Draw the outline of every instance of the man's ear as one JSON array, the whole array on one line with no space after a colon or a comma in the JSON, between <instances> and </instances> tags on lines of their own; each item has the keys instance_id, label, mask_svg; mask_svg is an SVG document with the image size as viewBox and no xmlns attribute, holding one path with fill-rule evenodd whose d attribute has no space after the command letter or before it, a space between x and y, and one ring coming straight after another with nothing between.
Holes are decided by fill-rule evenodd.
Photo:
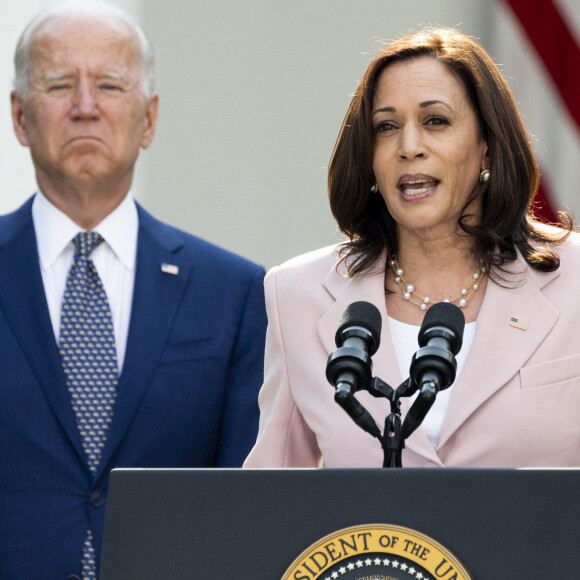
<instances>
[{"instance_id":1,"label":"man's ear","mask_svg":"<svg viewBox=\"0 0 580 580\"><path fill-rule=\"evenodd\" d=\"M10 97L11 101L11 113L14 131L19 142L24 146L29 146L28 138L26 132L26 121L23 108L23 101L13 90Z\"/></svg>"},{"instance_id":2,"label":"man's ear","mask_svg":"<svg viewBox=\"0 0 580 580\"><path fill-rule=\"evenodd\" d=\"M157 94L155 94L147 101L145 116L145 126L141 144L142 149L146 149L151 143L154 136L158 114L159 98Z\"/></svg>"}]
</instances>

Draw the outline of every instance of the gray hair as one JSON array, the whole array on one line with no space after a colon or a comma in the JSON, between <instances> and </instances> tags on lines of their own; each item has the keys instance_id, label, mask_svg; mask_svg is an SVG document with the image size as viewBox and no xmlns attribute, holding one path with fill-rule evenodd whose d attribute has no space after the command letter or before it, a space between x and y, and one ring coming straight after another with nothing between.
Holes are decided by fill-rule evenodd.
<instances>
[{"instance_id":1,"label":"gray hair","mask_svg":"<svg viewBox=\"0 0 580 580\"><path fill-rule=\"evenodd\" d=\"M155 81L154 65L155 59L153 47L143 30L126 12L119 7L96 0L73 0L59 3L40 12L29 22L19 38L14 55L14 78L13 85L15 94L21 98L25 97L28 88L30 68L30 47L34 34L41 25L53 18L67 18L79 20L91 20L95 19L106 20L115 18L127 24L137 39L141 55L141 86L146 97L150 97L154 93Z\"/></svg>"}]
</instances>

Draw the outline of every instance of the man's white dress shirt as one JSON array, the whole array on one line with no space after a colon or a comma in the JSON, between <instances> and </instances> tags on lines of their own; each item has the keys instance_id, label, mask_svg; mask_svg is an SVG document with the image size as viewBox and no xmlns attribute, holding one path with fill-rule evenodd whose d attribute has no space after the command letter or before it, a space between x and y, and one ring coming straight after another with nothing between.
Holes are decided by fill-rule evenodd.
<instances>
[{"instance_id":1,"label":"man's white dress shirt","mask_svg":"<svg viewBox=\"0 0 580 580\"><path fill-rule=\"evenodd\" d=\"M110 306L113 321L119 369L121 374L125 353L130 320L135 274L138 227L138 219L137 208L130 192L120 205L93 229L105 239L92 253L92 259L105 289ZM74 255L73 239L82 229L48 200L42 193L37 192L33 201L32 214L36 236L42 276L47 301L54 333L58 343L61 308L67 277Z\"/></svg>"}]
</instances>

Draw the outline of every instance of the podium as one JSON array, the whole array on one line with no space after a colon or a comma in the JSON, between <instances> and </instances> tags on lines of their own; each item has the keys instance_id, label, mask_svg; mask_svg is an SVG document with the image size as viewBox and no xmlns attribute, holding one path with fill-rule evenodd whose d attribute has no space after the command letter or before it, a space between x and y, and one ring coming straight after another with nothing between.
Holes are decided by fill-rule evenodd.
<instances>
[{"instance_id":1,"label":"podium","mask_svg":"<svg viewBox=\"0 0 580 580\"><path fill-rule=\"evenodd\" d=\"M475 580L545 580L549 578L580 578L580 469L291 469L267 470L215 469L116 469L111 472L100 576L100 580L236 579L247 580L280 580L308 548L334 532L358 526L385 524L410 529L439 543L459 560ZM428 578L428 575L359 575L322 570L321 556L308 561L308 566L288 577L294 580L336 578ZM431 577L452 580L453 576L444 565Z\"/></svg>"}]
</instances>

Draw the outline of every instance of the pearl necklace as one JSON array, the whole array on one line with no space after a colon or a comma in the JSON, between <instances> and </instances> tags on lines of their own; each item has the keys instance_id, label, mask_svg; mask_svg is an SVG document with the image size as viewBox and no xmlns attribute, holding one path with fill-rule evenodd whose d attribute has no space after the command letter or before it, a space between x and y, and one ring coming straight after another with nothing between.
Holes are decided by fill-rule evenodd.
<instances>
[{"instance_id":1,"label":"pearl necklace","mask_svg":"<svg viewBox=\"0 0 580 580\"><path fill-rule=\"evenodd\" d=\"M404 299L418 306L422 310L426 310L429 306L438 303L428 297L422 296L416 292L413 284L407 282L404 276L404 270L399 266L396 255L390 260L389 264L395 275L395 280L402 292ZM481 265L473 275L473 279L467 287L462 289L458 296L452 299L446 298L441 302L456 303L460 308L465 308L468 302L478 288L487 270L485 266Z\"/></svg>"}]
</instances>

